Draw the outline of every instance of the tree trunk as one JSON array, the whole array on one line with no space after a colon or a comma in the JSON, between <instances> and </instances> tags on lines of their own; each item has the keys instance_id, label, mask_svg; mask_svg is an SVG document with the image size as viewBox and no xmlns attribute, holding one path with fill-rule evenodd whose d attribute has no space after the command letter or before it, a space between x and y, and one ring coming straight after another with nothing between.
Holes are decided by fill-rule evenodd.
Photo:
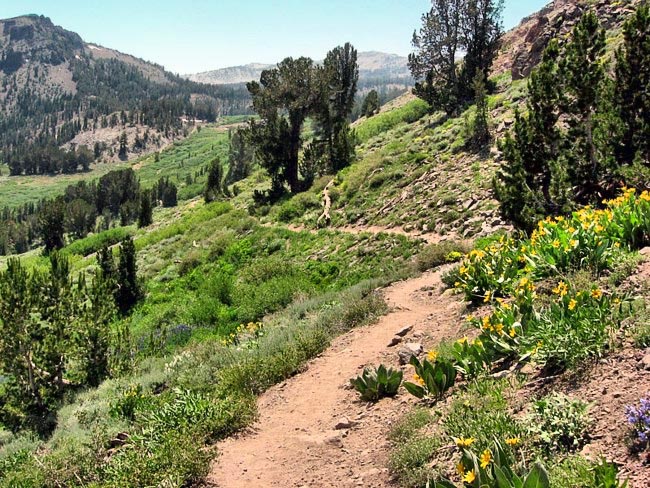
<instances>
[{"instance_id":1,"label":"tree trunk","mask_svg":"<svg viewBox=\"0 0 650 488\"><path fill-rule=\"evenodd\" d=\"M304 118L297 114L290 114L290 130L289 153L289 160L287 163L286 174L286 178L292 193L297 193L301 190L298 172L299 153L301 146L301 132Z\"/></svg>"}]
</instances>

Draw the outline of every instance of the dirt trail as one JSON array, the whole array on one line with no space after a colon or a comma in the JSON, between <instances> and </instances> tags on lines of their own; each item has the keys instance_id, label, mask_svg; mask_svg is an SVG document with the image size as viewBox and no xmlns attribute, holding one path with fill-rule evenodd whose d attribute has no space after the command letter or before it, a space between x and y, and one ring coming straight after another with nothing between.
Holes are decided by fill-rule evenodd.
<instances>
[{"instance_id":1,"label":"dirt trail","mask_svg":"<svg viewBox=\"0 0 650 488\"><path fill-rule=\"evenodd\" d=\"M373 405L358 402L358 394L348 387L350 378L360 373L364 366L382 364L397 366L400 346L388 347L396 332L406 326L414 326L403 342L421 342L426 346L435 345L444 339L457 336L462 303L455 298L443 293L439 271L426 273L420 277L394 284L384 290L384 296L393 310L375 324L354 330L336 339L324 353L310 362L306 371L272 388L260 397L258 402L260 419L249 431L221 443L218 448L220 454L213 464L208 480L210 486L223 488L248 487L346 487L369 486L377 488L393 486L387 468L389 446L386 437L391 424L415 402L403 389L395 399L385 399ZM352 424L349 428L335 428L340 422ZM410 379L411 369L405 366L405 378Z\"/></svg>"},{"instance_id":2,"label":"dirt trail","mask_svg":"<svg viewBox=\"0 0 650 488\"><path fill-rule=\"evenodd\" d=\"M398 227L368 226L354 226L349 225L340 227L326 227L324 230L347 233L357 235L364 233L375 234L383 233L391 235L399 235L415 239L421 239L428 244L438 243L445 240L458 239L456 235L449 235L443 236L436 233L423 233L410 231L406 231ZM296 232L308 231L312 233L317 233L319 229L308 229L301 225L290 224L286 226L289 230ZM274 224L263 224L270 227Z\"/></svg>"}]
</instances>

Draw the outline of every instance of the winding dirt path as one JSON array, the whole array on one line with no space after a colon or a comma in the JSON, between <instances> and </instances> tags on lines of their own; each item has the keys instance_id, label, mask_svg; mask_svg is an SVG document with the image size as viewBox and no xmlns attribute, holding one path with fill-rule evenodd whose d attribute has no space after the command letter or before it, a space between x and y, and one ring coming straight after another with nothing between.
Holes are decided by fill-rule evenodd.
<instances>
[{"instance_id":1,"label":"winding dirt path","mask_svg":"<svg viewBox=\"0 0 650 488\"><path fill-rule=\"evenodd\" d=\"M350 378L360 373L364 366L382 364L397 366L400 345L388 346L395 333L406 326L414 327L403 339L403 343L416 342L428 346L435 345L444 339L458 337L462 302L442 292L441 271L425 273L420 277L396 283L382 291L392 311L372 325L354 330L336 339L330 348L309 363L306 371L268 390L258 401L260 419L246 432L223 442L218 446L219 456L214 462L207 481L209 486L222 488L265 487L299 488L306 487L339 488L365 486L379 488L393 486L387 467L389 446L386 436L392 423L415 402L403 389L395 399L385 399L373 405L360 402L356 393L348 387ZM405 367L405 379L411 376L411 368Z\"/></svg>"},{"instance_id":2,"label":"winding dirt path","mask_svg":"<svg viewBox=\"0 0 650 488\"><path fill-rule=\"evenodd\" d=\"M420 239L429 244L433 244L452 239L458 240L458 237L452 234L444 236L433 232L425 233L410 231L406 231L399 227L387 227L374 225L370 226L357 226L348 225L340 227L325 227L321 230L327 230L335 232L341 232L355 235L366 234L378 234L382 233L390 235L398 235L414 239ZM314 234L318 233L320 229L314 229L308 228L303 225L287 224L286 228L294 232L300 232L307 231ZM271 227L277 227L277 224L265 223L264 226Z\"/></svg>"}]
</instances>

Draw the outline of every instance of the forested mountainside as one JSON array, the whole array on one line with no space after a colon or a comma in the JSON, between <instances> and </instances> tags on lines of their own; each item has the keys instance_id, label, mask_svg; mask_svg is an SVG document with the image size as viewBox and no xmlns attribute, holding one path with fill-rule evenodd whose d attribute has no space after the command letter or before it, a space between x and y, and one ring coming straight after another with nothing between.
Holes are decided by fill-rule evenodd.
<instances>
[{"instance_id":1,"label":"forested mountainside","mask_svg":"<svg viewBox=\"0 0 650 488\"><path fill-rule=\"evenodd\" d=\"M49 18L32 15L0 21L0 144L3 149L3 158L13 174L73 172L82 169L88 153L79 154L69 147L64 151L60 147L84 133L96 134L98 138L81 138L92 159L99 159L107 149L117 154L117 138L127 125L141 128L138 137L131 133L129 144L138 153L148 145L158 148L162 139L169 140L182 133L184 123L195 120L215 121L218 116L247 113L249 109L249 96L244 86L217 87L191 82L167 72L164 68L106 48L86 43L76 34L54 25Z\"/></svg>"}]
</instances>

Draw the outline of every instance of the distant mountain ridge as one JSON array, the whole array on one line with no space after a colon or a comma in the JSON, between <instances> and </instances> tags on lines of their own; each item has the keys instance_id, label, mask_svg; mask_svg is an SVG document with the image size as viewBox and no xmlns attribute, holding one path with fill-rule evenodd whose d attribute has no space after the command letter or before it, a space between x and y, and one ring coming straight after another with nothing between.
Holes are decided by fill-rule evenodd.
<instances>
[{"instance_id":1,"label":"distant mountain ridge","mask_svg":"<svg viewBox=\"0 0 650 488\"><path fill-rule=\"evenodd\" d=\"M411 75L407 65L407 57L374 51L358 53L358 61L360 72L360 79L362 83L374 79L383 78L410 82ZM192 81L216 85L244 83L251 81L258 81L263 70L276 66L272 64L251 63L246 65L230 67L193 74L184 75L184 77Z\"/></svg>"},{"instance_id":2,"label":"distant mountain ridge","mask_svg":"<svg viewBox=\"0 0 650 488\"><path fill-rule=\"evenodd\" d=\"M62 157L55 149L71 144L102 145L95 153L95 159L116 157L117 135L127 132L128 143L127 154L154 151L167 141L183 135L185 121L197 119L211 121L222 115L234 115L250 113L250 98L244 86L223 87L196 83L172 74L159 65L104 47L86 42L77 34L54 24L49 18L37 15L26 15L0 21L0 148L4 162L9 165L12 174L39 172L58 173L63 166L56 161ZM40 150L47 150L41 159L56 160L45 169L30 160ZM67 171L75 172L74 164Z\"/></svg>"}]
</instances>

